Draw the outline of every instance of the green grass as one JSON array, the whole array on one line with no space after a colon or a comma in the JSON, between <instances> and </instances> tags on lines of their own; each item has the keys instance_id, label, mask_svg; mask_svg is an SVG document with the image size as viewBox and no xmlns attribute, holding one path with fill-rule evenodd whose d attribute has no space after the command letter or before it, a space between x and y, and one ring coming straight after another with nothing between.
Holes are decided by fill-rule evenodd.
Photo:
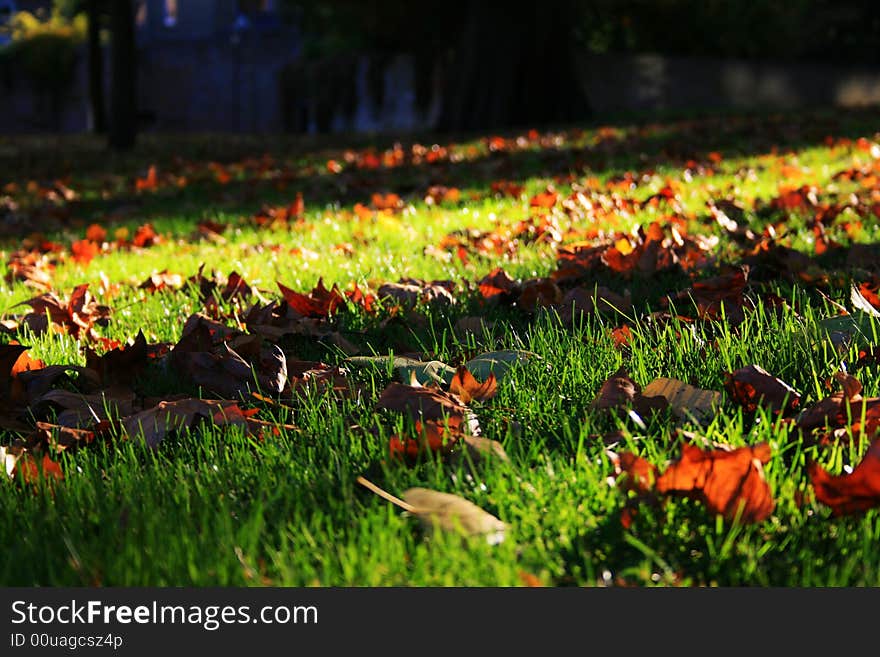
<instances>
[{"instance_id":1,"label":"green grass","mask_svg":"<svg viewBox=\"0 0 880 657\"><path fill-rule=\"evenodd\" d=\"M483 307L468 286L499 264L518 280L547 275L556 267L553 247L522 243L512 258L472 255L468 264L423 253L454 230L508 227L529 216L528 198L552 183L563 196L588 177L605 182L631 170L639 184L621 195L644 200L674 178L693 234L718 234L721 260L737 260L739 250L706 215L706 200L733 196L743 201L753 231L786 220L788 232L781 243L813 254L813 237L804 214L762 211L762 203L778 194L780 184L817 186L820 200L835 201L859 190L859 182L832 180L835 173L872 159L854 144L828 147L824 136L876 139L877 113L860 112L833 117L824 114L617 127L622 139L605 146L595 125L509 154L491 155L480 138L463 137L451 148L461 161L328 175L325 160L343 160L345 144L229 139L228 148L208 139L146 138L133 156L101 155L96 142L76 138L54 150L32 140L0 141L0 184L62 179L80 195L68 221L46 224L45 236L67 246L97 220L110 231L151 221L165 242L139 252L119 250L100 255L86 266L59 260L52 283L61 297L83 281L114 311L100 335L125 341L142 329L150 342L176 342L187 317L204 306L191 288L148 294L136 286L154 271L193 275L202 263L224 275L236 270L267 299L279 298L276 281L304 293L318 281L373 287L403 277L456 280L460 304L447 308L423 308L402 320L345 310L334 322L365 354L415 352L452 364L491 349L526 349L539 355L504 377L497 398L473 405L484 436L502 442L511 462L450 463L431 455L412 467L388 461L388 438L412 423L373 404L391 377L384 366L351 371L363 394L350 399L315 391L297 403L261 405L260 418L299 427L259 441L233 428L207 427L168 438L153 451L135 437L62 454L63 481L32 486L0 480L1 584L8 585L520 586L526 573L549 585L880 586L880 511L839 518L810 498L806 463L816 459L834 472L860 459L871 436L825 447L802 443L789 425L761 410L753 417L728 400L705 427L664 415L645 419L646 427L589 408L603 381L623 364L638 384L669 376L706 389L723 390L724 373L756 363L803 393L802 407L829 394L822 382L857 355L857 346L842 355L818 336L818 321L838 312L827 299L849 306L849 277L863 275L829 262L830 282L819 289L778 279L761 283L790 302L778 316L760 303L740 327L721 322L651 324L646 317L664 295L689 287L688 277L638 277L595 282L633 294L633 313L592 315L572 327L563 324L552 310L528 314L516 308ZM679 456L679 429L731 447L769 442L774 455L764 469L777 506L769 520L749 526L725 521L694 500L672 499L660 507L643 506L629 530L619 520L628 495L608 479L615 473L601 435L620 429L619 450L633 450L658 465ZM426 535L417 521L355 483L360 474L396 495L416 485L458 494L499 517L511 527L504 543L494 546L448 534ZM183 170L174 154L192 162L237 161L269 151L286 180L243 172L228 185L218 185L199 168L187 188L135 194L129 182L157 161L160 172ZM69 336L18 331L0 340L18 339L48 363L84 363L85 345ZM257 229L250 219L262 204L290 203L303 190L307 211L301 225L270 231ZM355 202L368 203L372 191L399 191L408 209L360 222L351 212ZM597 228L624 231L672 212L664 208L606 216ZM8 318L24 311L17 304L37 294L20 281L0 283L0 310ZM151 369L139 385L151 395L188 390L176 374ZM345 355L311 337L291 347L304 358L339 364ZM197 220L230 222L224 245L190 239ZM430 183L460 186L463 201L428 207L421 198ZM495 322L493 330L463 338L453 329L458 318L478 314ZM836 225L830 236L844 244L880 241L877 218L873 216L854 239ZM488 193L490 181L505 178L526 185L522 199L497 198ZM701 161L714 149L724 156L712 175L683 174L689 158ZM880 395L880 367L859 369L865 397ZM607 331L626 322L634 335L627 349L616 348ZM567 242L590 224L559 217ZM99 293L101 276L122 286L115 297ZM39 201L25 192L7 192L23 208ZM6 240L2 261L20 245L20 233ZM354 245L353 256L332 250L343 242ZM315 260L291 253L292 248L315 251Z\"/></svg>"}]
</instances>

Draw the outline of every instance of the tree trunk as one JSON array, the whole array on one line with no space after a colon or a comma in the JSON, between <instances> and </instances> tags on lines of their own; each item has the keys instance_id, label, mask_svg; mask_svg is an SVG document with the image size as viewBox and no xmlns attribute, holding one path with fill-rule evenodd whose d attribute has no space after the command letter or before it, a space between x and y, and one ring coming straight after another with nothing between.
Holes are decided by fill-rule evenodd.
<instances>
[{"instance_id":1,"label":"tree trunk","mask_svg":"<svg viewBox=\"0 0 880 657\"><path fill-rule=\"evenodd\" d=\"M131 0L113 0L110 4L111 56L111 101L108 140L109 146L115 150L127 150L132 148L136 142L137 120L136 50L133 6Z\"/></svg>"},{"instance_id":2,"label":"tree trunk","mask_svg":"<svg viewBox=\"0 0 880 657\"><path fill-rule=\"evenodd\" d=\"M89 95L91 110L91 126L94 133L103 134L107 131L104 92L104 69L103 54L100 41L100 0L87 0L86 9L88 24L88 38L87 42Z\"/></svg>"},{"instance_id":3,"label":"tree trunk","mask_svg":"<svg viewBox=\"0 0 880 657\"><path fill-rule=\"evenodd\" d=\"M573 2L561 2L501 11L491 3L474 0L468 3L461 35L456 45L451 68L446 75L443 103L438 129L447 131L478 130L493 128L530 127L555 123L566 123L587 119L590 115L589 105L575 70L573 55Z\"/></svg>"}]
</instances>

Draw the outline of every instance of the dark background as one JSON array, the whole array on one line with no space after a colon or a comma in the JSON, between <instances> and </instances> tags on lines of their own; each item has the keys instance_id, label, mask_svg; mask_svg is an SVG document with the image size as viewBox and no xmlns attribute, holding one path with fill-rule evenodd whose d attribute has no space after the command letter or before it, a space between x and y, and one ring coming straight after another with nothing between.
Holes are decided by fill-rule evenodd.
<instances>
[{"instance_id":1,"label":"dark background","mask_svg":"<svg viewBox=\"0 0 880 657\"><path fill-rule=\"evenodd\" d=\"M817 0L556 0L527 4L462 0L305 2L294 0L19 0L13 4L55 27L9 39L0 48L0 133L105 131L114 148L128 149L141 131L329 133L428 130L439 132L534 127L602 119L628 111L660 112L870 104L880 101L880 14L876 2ZM87 19L87 30L66 30L79 16Z\"/></svg>"}]
</instances>

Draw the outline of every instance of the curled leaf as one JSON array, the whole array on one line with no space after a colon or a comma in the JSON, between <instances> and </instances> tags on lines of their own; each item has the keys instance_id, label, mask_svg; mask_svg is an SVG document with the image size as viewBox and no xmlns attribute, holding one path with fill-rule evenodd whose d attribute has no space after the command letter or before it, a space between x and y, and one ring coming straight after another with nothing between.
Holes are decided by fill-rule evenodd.
<instances>
[{"instance_id":1,"label":"curled leaf","mask_svg":"<svg viewBox=\"0 0 880 657\"><path fill-rule=\"evenodd\" d=\"M759 405L764 405L774 412L785 412L797 409L801 395L794 388L770 374L760 366L750 365L725 375L725 387L733 399L743 406L746 411L751 412L755 411Z\"/></svg>"},{"instance_id":2,"label":"curled leaf","mask_svg":"<svg viewBox=\"0 0 880 657\"><path fill-rule=\"evenodd\" d=\"M775 506L769 486L765 480L762 465L770 460L771 454L769 447L765 442L754 446L729 450L721 449L704 450L689 444L683 444L681 458L666 469L656 481L656 490L660 493L679 493L693 496L700 500L714 513L721 514L728 520L739 519L742 523L760 522L769 517Z\"/></svg>"},{"instance_id":3,"label":"curled leaf","mask_svg":"<svg viewBox=\"0 0 880 657\"><path fill-rule=\"evenodd\" d=\"M880 440L874 440L862 460L850 474L833 476L815 462L809 466L809 473L818 501L832 508L833 515L839 516L857 513L880 505Z\"/></svg>"},{"instance_id":4,"label":"curled leaf","mask_svg":"<svg viewBox=\"0 0 880 657\"><path fill-rule=\"evenodd\" d=\"M497 393L497 382L494 374L491 372L484 382L479 383L467 367L463 366L458 368L450 383L449 392L459 397L464 404L467 404L474 400L479 401L483 401L493 398Z\"/></svg>"}]
</instances>

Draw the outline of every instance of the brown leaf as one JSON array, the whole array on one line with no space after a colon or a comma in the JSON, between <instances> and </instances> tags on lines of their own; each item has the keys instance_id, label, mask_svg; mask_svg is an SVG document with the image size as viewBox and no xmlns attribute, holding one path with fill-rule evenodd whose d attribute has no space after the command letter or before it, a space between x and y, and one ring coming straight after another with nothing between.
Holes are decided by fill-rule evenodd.
<instances>
[{"instance_id":1,"label":"brown leaf","mask_svg":"<svg viewBox=\"0 0 880 657\"><path fill-rule=\"evenodd\" d=\"M522 290L518 299L517 304L524 310L528 312L533 312L539 307L549 307L559 304L562 300L562 292L558 285L550 278L540 278L525 281L522 286Z\"/></svg>"},{"instance_id":2,"label":"brown leaf","mask_svg":"<svg viewBox=\"0 0 880 657\"><path fill-rule=\"evenodd\" d=\"M583 286L579 286L568 291L558 305L561 320L565 323L571 323L574 319L579 319L581 314L591 314L595 312L611 312L616 311L625 312L632 309L632 302L629 296L622 296L605 287L600 286L596 288Z\"/></svg>"},{"instance_id":3,"label":"brown leaf","mask_svg":"<svg viewBox=\"0 0 880 657\"><path fill-rule=\"evenodd\" d=\"M203 352L187 352L180 354L176 361L179 370L194 384L219 397L230 399L239 398L257 390L269 395L279 395L287 386L287 372L286 359L282 350L276 345L270 345L266 353L254 362L249 362L232 349L227 343L223 343L221 353Z\"/></svg>"},{"instance_id":4,"label":"brown leaf","mask_svg":"<svg viewBox=\"0 0 880 657\"><path fill-rule=\"evenodd\" d=\"M704 450L689 444L683 444L681 458L666 469L657 479L655 488L658 493L676 493L689 495L701 500L712 513L720 514L731 521L736 518L745 523L760 522L769 517L775 506L769 486L765 480L762 465L771 459L770 447L765 442L754 446L729 450L721 449Z\"/></svg>"},{"instance_id":5,"label":"brown leaf","mask_svg":"<svg viewBox=\"0 0 880 657\"><path fill-rule=\"evenodd\" d=\"M92 327L94 323L109 317L110 309L95 303L88 291L88 284L82 284L75 288L66 302L57 298L54 294L48 293L28 300L21 303L32 306L33 312L25 317L41 321L29 322L32 328L45 330L44 322L47 316L49 322L76 338L83 337L93 337Z\"/></svg>"},{"instance_id":6,"label":"brown leaf","mask_svg":"<svg viewBox=\"0 0 880 657\"><path fill-rule=\"evenodd\" d=\"M658 378L647 385L642 391L644 397L662 397L667 400L671 409L678 417L685 418L694 417L699 421L707 420L714 416L721 403L721 393L697 388L676 379L664 378Z\"/></svg>"},{"instance_id":7,"label":"brown leaf","mask_svg":"<svg viewBox=\"0 0 880 657\"><path fill-rule=\"evenodd\" d=\"M455 396L434 387L413 386L392 382L381 394L376 404L376 408L385 409L407 413L415 420L440 420L449 416L462 416L469 410Z\"/></svg>"},{"instance_id":8,"label":"brown leaf","mask_svg":"<svg viewBox=\"0 0 880 657\"><path fill-rule=\"evenodd\" d=\"M16 378L17 384L15 388L15 400L29 404L46 394L56 383L61 378L67 376L68 372L73 372L79 375L76 382L78 389L84 392L90 392L96 390L100 387L100 380L96 372L85 367L70 365L50 365L42 368L24 371L17 374Z\"/></svg>"},{"instance_id":9,"label":"brown leaf","mask_svg":"<svg viewBox=\"0 0 880 657\"><path fill-rule=\"evenodd\" d=\"M857 513L880 505L880 440L874 440L862 460L850 474L833 476L816 463L811 463L808 470L818 501L832 508L833 515L839 516Z\"/></svg>"},{"instance_id":10,"label":"brown leaf","mask_svg":"<svg viewBox=\"0 0 880 657\"><path fill-rule=\"evenodd\" d=\"M652 490L657 479L657 468L644 458L630 452L622 452L613 458L616 473L618 477L623 476L622 487L626 490L632 490L644 495Z\"/></svg>"},{"instance_id":11,"label":"brown leaf","mask_svg":"<svg viewBox=\"0 0 880 657\"><path fill-rule=\"evenodd\" d=\"M90 348L86 347L86 366L97 373L104 385L115 383L129 383L139 376L148 363L147 341L141 329L131 345L122 346L111 350L100 356Z\"/></svg>"},{"instance_id":12,"label":"brown leaf","mask_svg":"<svg viewBox=\"0 0 880 657\"><path fill-rule=\"evenodd\" d=\"M38 460L35 456L29 453L25 453L16 461L13 476L22 483L35 485L41 480L51 482L64 479L64 475L59 463L52 460L49 456L44 454L42 459Z\"/></svg>"},{"instance_id":13,"label":"brown leaf","mask_svg":"<svg viewBox=\"0 0 880 657\"><path fill-rule=\"evenodd\" d=\"M504 539L507 525L499 519L471 502L458 496L416 486L405 491L402 496L405 501L413 507L411 512L418 517L429 531L439 528L445 531L458 531L470 536L482 536L491 544L501 543Z\"/></svg>"},{"instance_id":14,"label":"brown leaf","mask_svg":"<svg viewBox=\"0 0 880 657\"><path fill-rule=\"evenodd\" d=\"M308 317L324 319L333 314L338 307L345 305L345 298L339 291L335 284L330 290L326 289L321 278L314 289L307 295L296 292L277 282L277 284L288 306L302 317Z\"/></svg>"},{"instance_id":15,"label":"brown leaf","mask_svg":"<svg viewBox=\"0 0 880 657\"><path fill-rule=\"evenodd\" d=\"M784 413L796 410L799 405L801 395L789 385L770 374L758 365L750 365L730 373L725 373L725 387L732 398L749 412L754 412L760 404L767 406L771 411Z\"/></svg>"},{"instance_id":16,"label":"brown leaf","mask_svg":"<svg viewBox=\"0 0 880 657\"><path fill-rule=\"evenodd\" d=\"M429 532L438 529L446 531L461 533L468 536L480 536L485 538L489 544L497 544L503 541L508 527L504 522L471 502L458 496L420 487L410 488L403 493L403 500L395 497L359 475L356 481L376 494L417 517Z\"/></svg>"},{"instance_id":17,"label":"brown leaf","mask_svg":"<svg viewBox=\"0 0 880 657\"><path fill-rule=\"evenodd\" d=\"M413 279L403 279L397 283L386 283L379 287L377 294L380 299L389 298L407 308L411 308L418 303L422 303L430 305L455 305L456 300L452 293L455 285L449 281L433 281L429 282Z\"/></svg>"},{"instance_id":18,"label":"brown leaf","mask_svg":"<svg viewBox=\"0 0 880 657\"><path fill-rule=\"evenodd\" d=\"M836 393L817 402L803 411L796 420L796 427L803 431L813 431L827 427L832 430L848 427L851 432L856 433L863 431L870 436L880 428L880 398L863 398L861 394L861 383L851 375L839 372L834 377L844 388L843 392Z\"/></svg>"},{"instance_id":19,"label":"brown leaf","mask_svg":"<svg viewBox=\"0 0 880 657\"><path fill-rule=\"evenodd\" d=\"M503 447L498 441L493 440L482 437L465 434L461 437L461 442L464 446L470 458L477 463L494 459L509 464L510 460Z\"/></svg>"},{"instance_id":20,"label":"brown leaf","mask_svg":"<svg viewBox=\"0 0 880 657\"><path fill-rule=\"evenodd\" d=\"M472 400L483 401L493 398L497 393L497 382L493 372L483 383L478 382L468 369L464 366L460 366L457 370L450 383L449 388L449 392L459 397L463 404L469 404Z\"/></svg>"},{"instance_id":21,"label":"brown leaf","mask_svg":"<svg viewBox=\"0 0 880 657\"><path fill-rule=\"evenodd\" d=\"M670 405L664 397L647 397L642 394L641 387L630 378L625 368L621 368L603 383L596 397L590 405L590 409L601 410L626 409L629 405L640 415L646 415L656 411L665 410Z\"/></svg>"},{"instance_id":22,"label":"brown leaf","mask_svg":"<svg viewBox=\"0 0 880 657\"><path fill-rule=\"evenodd\" d=\"M695 282L690 290L680 293L677 298L682 299L692 298L696 305L699 319L720 320L723 316L730 325L739 325L744 319L744 306L745 302L744 293L749 271L748 267L736 267L718 276Z\"/></svg>"},{"instance_id":23,"label":"brown leaf","mask_svg":"<svg viewBox=\"0 0 880 657\"><path fill-rule=\"evenodd\" d=\"M249 418L257 410L244 411L234 402L227 401L187 398L181 400L160 402L155 406L123 419L122 426L129 437L142 436L148 446L155 448L171 432L192 429L200 422L209 421L218 426L233 425L248 427L249 431L254 430Z\"/></svg>"},{"instance_id":24,"label":"brown leaf","mask_svg":"<svg viewBox=\"0 0 880 657\"><path fill-rule=\"evenodd\" d=\"M12 371L20 357L30 348L19 344L0 344L0 399L9 399L11 392L12 381L17 372Z\"/></svg>"}]
</instances>

